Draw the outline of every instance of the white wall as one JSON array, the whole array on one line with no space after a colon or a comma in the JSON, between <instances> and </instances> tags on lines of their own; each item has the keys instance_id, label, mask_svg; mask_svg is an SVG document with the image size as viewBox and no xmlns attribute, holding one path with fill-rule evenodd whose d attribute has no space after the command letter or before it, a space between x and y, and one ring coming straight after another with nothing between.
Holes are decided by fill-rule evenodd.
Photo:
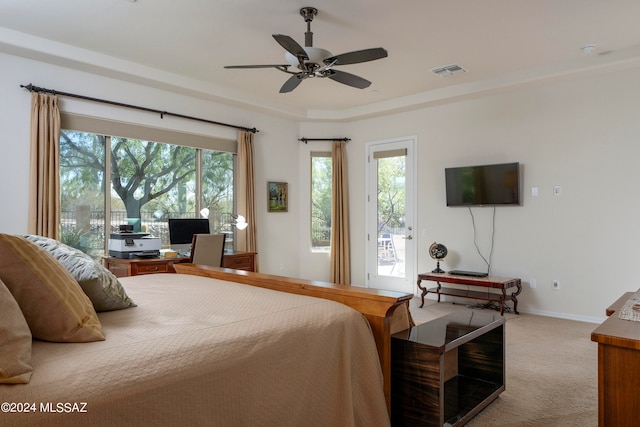
<instances>
[{"instance_id":1,"label":"white wall","mask_svg":"<svg viewBox=\"0 0 640 427\"><path fill-rule=\"evenodd\" d=\"M0 233L23 233L27 231L30 112L30 93L18 86L30 83L38 86L188 115L249 127L256 127L260 130L255 139L255 164L257 195L259 261L262 272L298 277L298 204L291 205L288 213L267 214L266 181L273 180L290 182L290 200L298 201L298 188L294 183L299 175L298 166L298 126L296 122L246 110L86 73L6 54L0 54L0 126L1 131L0 148L0 199L2 206L0 210ZM162 119L155 114L78 100L62 96L59 103L64 111L236 140L237 133L235 129L211 125L188 120L168 117Z\"/></svg>"},{"instance_id":2,"label":"white wall","mask_svg":"<svg viewBox=\"0 0 640 427\"><path fill-rule=\"evenodd\" d=\"M321 280L328 279L328 255L309 253L308 228L309 191L308 151L320 149L321 143L300 144L298 137L351 137L348 148L352 235L352 283L364 285L365 143L416 134L418 139L418 271L430 271L434 264L427 254L428 245L435 240L444 243L451 252L443 267L478 270L484 267L474 248L470 216L465 208L446 208L444 198L444 167L519 160L523 167L523 206L497 208L493 274L521 277L526 284L519 302L522 311L596 321L603 318L604 309L623 292L640 288L635 281L635 266L640 254L636 241L640 236L636 212L640 211L639 191L640 173L636 164L640 156L640 83L637 69L580 78L380 117L348 123L300 123L234 107L76 71L0 53L0 130L0 201L0 232L21 233L26 231L29 148L29 123L30 95L18 85L30 83L46 87L259 128L256 140L256 176L260 263L262 272ZM126 110L62 98L63 110L228 138L236 138L233 130ZM290 204L288 213L266 213L266 181L289 182ZM490 243L491 208L475 208L479 245L486 254ZM551 280L560 280L561 290L551 291ZM562 196L552 194L553 185L562 185ZM530 197L530 187L539 187L539 197ZM529 279L537 279L537 289L529 289Z\"/></svg>"},{"instance_id":3,"label":"white wall","mask_svg":"<svg viewBox=\"0 0 640 427\"><path fill-rule=\"evenodd\" d=\"M418 134L418 243L418 271L429 271L436 266L426 252L432 241L444 242L450 253L444 264L445 269L485 270L485 265L475 249L470 214L467 208L449 208L445 206L444 167L518 161L523 169L523 202L521 207L497 207L492 275L521 277L525 285L518 304L521 311L595 321L604 318L604 309L624 292L640 288L635 280L637 263L640 259L640 228L636 216L640 209L640 107L640 82L637 68L524 89L351 123L345 130L345 136L352 138L348 146L352 228L352 279L355 284L364 284L365 229L357 222L365 216L365 143L372 141ZM487 257L491 240L492 208L473 208L478 229L478 244ZM334 123L312 127L317 134L330 133ZM560 291L551 291L551 281L560 280ZM553 196L554 185L561 185L562 195ZM530 188L538 187L539 195L532 198ZM530 279L536 279L537 288L529 288Z\"/></svg>"}]
</instances>

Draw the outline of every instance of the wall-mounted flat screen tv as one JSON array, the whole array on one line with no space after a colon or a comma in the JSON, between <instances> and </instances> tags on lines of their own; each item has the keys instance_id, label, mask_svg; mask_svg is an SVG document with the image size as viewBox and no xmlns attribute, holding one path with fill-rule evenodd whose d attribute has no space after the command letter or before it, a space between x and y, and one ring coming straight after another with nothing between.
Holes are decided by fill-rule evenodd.
<instances>
[{"instance_id":1,"label":"wall-mounted flat screen tv","mask_svg":"<svg viewBox=\"0 0 640 427\"><path fill-rule=\"evenodd\" d=\"M511 163L445 168L446 198L447 206L515 205L520 205L520 184L519 163Z\"/></svg>"}]
</instances>

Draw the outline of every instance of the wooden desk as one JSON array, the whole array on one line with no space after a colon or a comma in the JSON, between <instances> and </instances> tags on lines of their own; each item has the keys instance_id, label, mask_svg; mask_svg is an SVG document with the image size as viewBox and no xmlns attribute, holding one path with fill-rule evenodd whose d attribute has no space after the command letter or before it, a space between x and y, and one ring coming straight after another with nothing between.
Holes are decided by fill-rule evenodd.
<instances>
[{"instance_id":1,"label":"wooden desk","mask_svg":"<svg viewBox=\"0 0 640 427\"><path fill-rule=\"evenodd\" d=\"M134 276L143 274L166 273L176 273L174 266L176 264L189 262L189 257L159 258L143 258L125 259L113 257L103 257L103 263L104 267L111 271L117 277L121 277ZM255 271L255 252L225 252L223 256L222 267L248 271Z\"/></svg>"},{"instance_id":2,"label":"wooden desk","mask_svg":"<svg viewBox=\"0 0 640 427\"><path fill-rule=\"evenodd\" d=\"M239 252L225 252L223 256L222 265L221 267L248 271L255 272L255 256L258 254L254 252Z\"/></svg>"},{"instance_id":3,"label":"wooden desk","mask_svg":"<svg viewBox=\"0 0 640 427\"><path fill-rule=\"evenodd\" d=\"M514 313L519 314L517 307L518 302L517 297L522 290L521 279L517 278L509 278L493 276L479 277L475 277L456 275L445 273L423 273L418 275L417 287L422 291L421 295L422 303L420 307L423 307L425 295L429 292L436 293L438 297L437 301L440 302L441 295L444 295L498 302L500 305L500 314L504 315L505 300L510 299L513 303ZM451 288L442 288L441 282L448 283L481 287L499 289L501 293L482 292ZM421 286L422 280L434 281L437 282L437 288L432 288L428 289ZM516 291L508 295L506 293L507 289L516 287Z\"/></svg>"},{"instance_id":4,"label":"wooden desk","mask_svg":"<svg viewBox=\"0 0 640 427\"><path fill-rule=\"evenodd\" d=\"M627 293L608 308L607 313L611 311L611 315L591 333L591 340L598 343L598 426L618 426L637 425L640 418L640 365L640 322L619 319L615 313L633 293Z\"/></svg>"}]
</instances>

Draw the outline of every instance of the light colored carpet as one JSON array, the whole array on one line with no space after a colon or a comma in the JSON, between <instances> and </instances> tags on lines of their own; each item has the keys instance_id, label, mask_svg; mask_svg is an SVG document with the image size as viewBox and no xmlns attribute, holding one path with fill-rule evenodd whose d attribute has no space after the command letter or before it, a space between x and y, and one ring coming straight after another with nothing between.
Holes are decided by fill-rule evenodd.
<instances>
[{"instance_id":1,"label":"light colored carpet","mask_svg":"<svg viewBox=\"0 0 640 427\"><path fill-rule=\"evenodd\" d=\"M469 422L467 426L578 426L583 427L598 426L597 390L597 344L590 340L590 334L598 325L590 323L526 314L506 314L506 390L492 403ZM438 303L425 299L425 308L419 308L420 298L414 298L411 303L411 312L417 324L456 310L470 310L464 304Z\"/></svg>"}]
</instances>

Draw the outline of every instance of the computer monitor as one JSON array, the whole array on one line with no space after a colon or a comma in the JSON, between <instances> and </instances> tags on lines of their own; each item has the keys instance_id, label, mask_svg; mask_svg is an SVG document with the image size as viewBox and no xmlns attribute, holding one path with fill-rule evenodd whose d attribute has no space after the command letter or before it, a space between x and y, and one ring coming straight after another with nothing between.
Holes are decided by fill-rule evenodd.
<instances>
[{"instance_id":1,"label":"computer monitor","mask_svg":"<svg viewBox=\"0 0 640 427\"><path fill-rule=\"evenodd\" d=\"M169 218L168 221L170 245L171 249L182 255L186 255L190 252L193 236L195 234L210 234L210 225L208 219L194 218Z\"/></svg>"}]
</instances>

